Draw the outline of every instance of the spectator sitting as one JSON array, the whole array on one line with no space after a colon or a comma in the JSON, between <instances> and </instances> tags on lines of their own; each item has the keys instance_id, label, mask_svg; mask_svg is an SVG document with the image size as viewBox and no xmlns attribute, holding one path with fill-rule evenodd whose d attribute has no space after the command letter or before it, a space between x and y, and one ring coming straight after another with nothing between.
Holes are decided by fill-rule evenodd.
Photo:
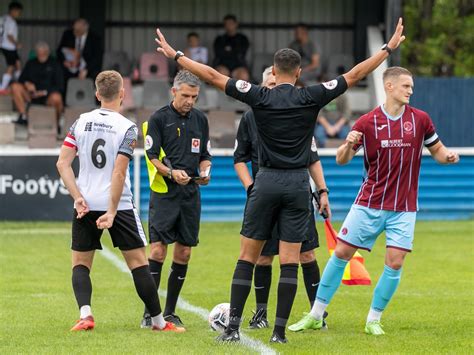
<instances>
[{"instance_id":1,"label":"spectator sitting","mask_svg":"<svg viewBox=\"0 0 474 355\"><path fill-rule=\"evenodd\" d=\"M55 107L58 121L63 109L63 103L61 93L64 86L62 73L60 65L50 55L50 50L48 44L44 42L38 42L35 47L36 57L27 61L18 82L13 83L11 87L13 100L16 108L19 113L19 119L14 123L23 124L27 124L27 103L40 104Z\"/></svg>"},{"instance_id":2,"label":"spectator sitting","mask_svg":"<svg viewBox=\"0 0 474 355\"><path fill-rule=\"evenodd\" d=\"M6 72L3 75L0 90L3 93L7 93L6 90L14 74L17 80L21 71L21 65L17 50L21 47L20 43L18 41L18 28L16 19L20 17L23 7L19 2L10 2L8 9L8 13L0 19L0 26L2 30L0 33L0 46L6 60L7 68Z\"/></svg>"},{"instance_id":3,"label":"spectator sitting","mask_svg":"<svg viewBox=\"0 0 474 355\"><path fill-rule=\"evenodd\" d=\"M326 144L327 138L337 138L342 139L346 137L350 130L349 121L350 121L351 113L347 98L347 95L341 95L322 108L318 116L316 129L315 130L315 135L319 146L323 148Z\"/></svg>"},{"instance_id":4,"label":"spectator sitting","mask_svg":"<svg viewBox=\"0 0 474 355\"><path fill-rule=\"evenodd\" d=\"M191 59L195 61L199 62L203 64L208 64L208 49L205 47L200 45L200 37L196 32L192 32L187 35L187 41L188 47L185 49L184 54Z\"/></svg>"},{"instance_id":5,"label":"spectator sitting","mask_svg":"<svg viewBox=\"0 0 474 355\"><path fill-rule=\"evenodd\" d=\"M248 38L244 35L237 32L238 26L236 15L226 15L224 18L224 24L225 34L216 37L214 44L214 54L215 56L213 65L217 71L225 75L238 79L248 81L249 79L249 72L245 57L249 46Z\"/></svg>"},{"instance_id":6,"label":"spectator sitting","mask_svg":"<svg viewBox=\"0 0 474 355\"><path fill-rule=\"evenodd\" d=\"M302 71L299 79L304 85L309 81L317 81L321 73L320 66L320 50L309 38L309 30L307 24L298 24L295 29L295 40L289 44L289 48L293 49L299 53L301 57L301 65Z\"/></svg>"},{"instance_id":7,"label":"spectator sitting","mask_svg":"<svg viewBox=\"0 0 474 355\"><path fill-rule=\"evenodd\" d=\"M59 62L62 63L65 81L72 77L76 77L83 79L87 77L95 80L96 75L101 71L103 52L102 44L99 37L89 30L89 25L86 20L80 18L75 21L72 29L69 29L64 32L57 50L57 57Z\"/></svg>"}]
</instances>

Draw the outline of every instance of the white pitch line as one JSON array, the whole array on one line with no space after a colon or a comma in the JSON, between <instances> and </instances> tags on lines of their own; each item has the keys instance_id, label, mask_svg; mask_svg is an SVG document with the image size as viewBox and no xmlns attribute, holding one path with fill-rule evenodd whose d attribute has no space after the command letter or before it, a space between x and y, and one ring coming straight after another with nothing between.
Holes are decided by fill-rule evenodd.
<instances>
[{"instance_id":1,"label":"white pitch line","mask_svg":"<svg viewBox=\"0 0 474 355\"><path fill-rule=\"evenodd\" d=\"M252 338L242 333L241 334L241 344L259 353L264 354L272 355L277 353L273 349L267 346L260 341ZM101 253L102 256L108 260L119 269L119 270L132 276L125 262L109 249L107 247L103 246ZM208 318L209 310L193 305L185 300L180 296L178 300L177 306L187 312L193 313L199 316L207 322ZM167 293L163 290L159 291L160 296L165 297Z\"/></svg>"}]
</instances>

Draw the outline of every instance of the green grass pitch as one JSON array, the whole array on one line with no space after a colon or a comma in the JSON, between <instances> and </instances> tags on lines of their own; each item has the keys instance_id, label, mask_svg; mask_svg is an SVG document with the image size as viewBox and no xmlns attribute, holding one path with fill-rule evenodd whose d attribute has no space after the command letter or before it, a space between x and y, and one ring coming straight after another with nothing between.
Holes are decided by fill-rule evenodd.
<instances>
[{"instance_id":1,"label":"green grass pitch","mask_svg":"<svg viewBox=\"0 0 474 355\"><path fill-rule=\"evenodd\" d=\"M0 353L54 354L149 353L177 354L250 353L256 350L244 345L218 345L213 341L216 335L199 315L178 309L178 313L188 328L186 334L161 334L138 328L143 307L135 292L131 278L98 251L92 273L93 291L92 307L96 321L96 329L91 332L73 333L68 331L79 315L70 282L70 223L23 223L1 222L0 227ZM382 319L387 335L382 337L371 337L364 334L363 329L373 289L383 269L384 237L380 237L372 254L362 252L372 279L373 286L341 286L329 308L329 332L312 331L295 334L288 332L289 343L285 345L272 345L268 343L272 330L244 330L245 334L277 352L289 354L338 353L473 353L474 315L474 263L473 256L474 220L449 222L417 222L414 251L406 260L400 286ZM218 303L228 302L231 278L238 254L239 242L239 223L202 223L200 245L194 250L182 296L190 304L209 310ZM300 271L298 292L290 319L290 324L299 319L308 306ZM275 260L269 308L271 324L274 319L277 280L279 275L278 262ZM316 251L322 271L328 257L324 236L320 236L322 247ZM245 308L244 328L247 326L255 301L253 290ZM166 288L171 252L162 275L161 285ZM102 239L105 247L112 249L107 232Z\"/></svg>"}]
</instances>

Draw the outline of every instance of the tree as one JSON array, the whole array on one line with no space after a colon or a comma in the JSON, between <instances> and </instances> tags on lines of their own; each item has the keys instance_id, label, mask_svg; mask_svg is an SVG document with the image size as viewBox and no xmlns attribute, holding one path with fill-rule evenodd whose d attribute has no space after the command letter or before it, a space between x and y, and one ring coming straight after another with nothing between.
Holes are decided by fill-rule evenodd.
<instances>
[{"instance_id":1,"label":"tree","mask_svg":"<svg viewBox=\"0 0 474 355\"><path fill-rule=\"evenodd\" d=\"M474 76L474 1L470 0L404 0L404 14L405 30L407 38L402 51L402 63L416 75L425 76L450 76L467 77Z\"/></svg>"}]
</instances>

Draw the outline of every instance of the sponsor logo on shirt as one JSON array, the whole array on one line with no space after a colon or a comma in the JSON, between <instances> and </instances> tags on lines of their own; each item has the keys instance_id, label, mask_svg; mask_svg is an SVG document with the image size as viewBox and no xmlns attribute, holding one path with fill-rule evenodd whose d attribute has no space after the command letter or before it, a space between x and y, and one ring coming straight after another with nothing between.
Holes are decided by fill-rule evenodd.
<instances>
[{"instance_id":1,"label":"sponsor logo on shirt","mask_svg":"<svg viewBox=\"0 0 474 355\"><path fill-rule=\"evenodd\" d=\"M197 138L193 138L192 141L191 148L191 152L194 153L199 153L200 151L200 139Z\"/></svg>"},{"instance_id":2,"label":"sponsor logo on shirt","mask_svg":"<svg viewBox=\"0 0 474 355\"><path fill-rule=\"evenodd\" d=\"M398 148L411 147L411 143L407 142L403 142L403 139L394 139L392 140L381 140L381 148Z\"/></svg>"},{"instance_id":3,"label":"sponsor logo on shirt","mask_svg":"<svg viewBox=\"0 0 474 355\"><path fill-rule=\"evenodd\" d=\"M236 83L236 87L238 91L242 93L246 93L250 90L251 86L251 85L249 82L241 80L238 80Z\"/></svg>"},{"instance_id":4,"label":"sponsor logo on shirt","mask_svg":"<svg viewBox=\"0 0 474 355\"><path fill-rule=\"evenodd\" d=\"M92 126L93 122L87 122L85 126L85 127L84 131L88 132L86 131L92 132Z\"/></svg>"},{"instance_id":5,"label":"sponsor logo on shirt","mask_svg":"<svg viewBox=\"0 0 474 355\"><path fill-rule=\"evenodd\" d=\"M338 83L338 82L335 78L334 80L330 80L332 81L322 83L322 84L326 89L331 90L332 90L337 87Z\"/></svg>"},{"instance_id":6,"label":"sponsor logo on shirt","mask_svg":"<svg viewBox=\"0 0 474 355\"><path fill-rule=\"evenodd\" d=\"M153 144L153 140L151 136L149 135L148 134L145 138L145 150L148 150L152 148Z\"/></svg>"}]
</instances>

